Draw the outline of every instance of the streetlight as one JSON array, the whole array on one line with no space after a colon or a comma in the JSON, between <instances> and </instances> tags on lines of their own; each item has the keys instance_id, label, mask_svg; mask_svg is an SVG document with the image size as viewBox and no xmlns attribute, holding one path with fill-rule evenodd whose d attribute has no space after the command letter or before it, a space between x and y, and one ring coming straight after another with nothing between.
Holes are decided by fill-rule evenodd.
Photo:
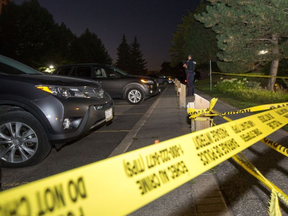
<instances>
[{"instance_id":1,"label":"streetlight","mask_svg":"<svg viewBox=\"0 0 288 216\"><path fill-rule=\"evenodd\" d=\"M263 55L268 53L268 50L263 50L259 51L258 55Z\"/></svg>"}]
</instances>

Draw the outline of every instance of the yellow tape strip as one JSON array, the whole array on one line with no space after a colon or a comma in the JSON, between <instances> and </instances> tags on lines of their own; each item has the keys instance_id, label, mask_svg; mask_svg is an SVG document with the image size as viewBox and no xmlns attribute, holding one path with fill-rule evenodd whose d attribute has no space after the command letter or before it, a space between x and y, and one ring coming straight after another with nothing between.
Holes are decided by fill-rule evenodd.
<instances>
[{"instance_id":1,"label":"yellow tape strip","mask_svg":"<svg viewBox=\"0 0 288 216\"><path fill-rule=\"evenodd\" d=\"M187 111L188 114L191 115L191 118L195 118L205 114L209 114L214 107L216 103L218 100L218 98L212 98L210 102L210 107L206 109L200 109L188 108Z\"/></svg>"},{"instance_id":2,"label":"yellow tape strip","mask_svg":"<svg viewBox=\"0 0 288 216\"><path fill-rule=\"evenodd\" d=\"M265 138L260 141L265 144L271 148L282 154L287 157L288 157L288 148L283 146L280 144L269 139L269 138Z\"/></svg>"},{"instance_id":3,"label":"yellow tape strip","mask_svg":"<svg viewBox=\"0 0 288 216\"><path fill-rule=\"evenodd\" d=\"M269 205L268 212L269 216L280 216L282 215L280 209L277 193L278 192L274 189L272 189L271 196L269 203Z\"/></svg>"},{"instance_id":4,"label":"yellow tape strip","mask_svg":"<svg viewBox=\"0 0 288 216\"><path fill-rule=\"evenodd\" d=\"M276 191L279 198L288 206L288 196L280 189L270 181L264 177L258 169L242 154L241 153L242 158L238 155L231 157L248 172L260 181L272 191L273 190L275 190ZM243 157L244 159L244 160L242 159Z\"/></svg>"},{"instance_id":5,"label":"yellow tape strip","mask_svg":"<svg viewBox=\"0 0 288 216\"><path fill-rule=\"evenodd\" d=\"M209 108L207 109L196 109L188 108L187 111L187 113L191 116L188 118L192 119L201 116L210 117L217 116L221 116L239 114L256 112L273 109L277 108L286 107L288 106L288 102L272 104L267 104L251 107L234 111L225 112L221 113L217 112L218 113L213 113L211 112L216 103L218 99L214 98L212 98L210 104L211 104Z\"/></svg>"},{"instance_id":6,"label":"yellow tape strip","mask_svg":"<svg viewBox=\"0 0 288 216\"><path fill-rule=\"evenodd\" d=\"M267 187L271 190L271 199L269 203L269 208L268 212L270 216L281 216L281 213L277 196L282 199L282 200L287 206L287 195L284 193L271 182L262 175L256 167L249 161L245 158L244 160L238 155L232 157L239 165L265 185Z\"/></svg>"},{"instance_id":7,"label":"yellow tape strip","mask_svg":"<svg viewBox=\"0 0 288 216\"><path fill-rule=\"evenodd\" d=\"M262 175L260 171L242 154L244 153L240 153L240 154L232 157L236 162L252 175L255 177L265 185L272 191L270 204L269 209L269 214L274 214L271 212L276 212L275 215L279 214L279 206L278 199L273 196L275 192L288 207L288 196L280 189ZM288 150L288 149L273 141L267 138L264 138L260 140L260 141L266 144L270 147L285 155L285 156L288 155L284 152ZM281 114L287 115L286 107L285 110L281 109L280 110L276 112ZM264 122L271 120L271 119L260 117L261 121ZM222 116L227 121L231 122L234 121L227 117L223 116ZM217 114L215 115L221 114L216 111L211 110L213 111L211 112ZM242 158L238 155L240 155L246 160L240 159ZM271 209L274 207L274 210Z\"/></svg>"},{"instance_id":8,"label":"yellow tape strip","mask_svg":"<svg viewBox=\"0 0 288 216\"><path fill-rule=\"evenodd\" d=\"M276 76L265 75L253 74L244 74L230 73L214 72L211 73L213 74L226 75L233 76L237 76L252 77L267 78L275 78L288 79L288 77Z\"/></svg>"},{"instance_id":9,"label":"yellow tape strip","mask_svg":"<svg viewBox=\"0 0 288 216\"><path fill-rule=\"evenodd\" d=\"M5 191L0 193L0 216L10 216L12 211L16 215L27 215L31 216L48 215L126 215L134 211L165 194L245 149L277 130L288 123L288 108L279 108L240 119L166 141L114 157L92 164L25 185ZM262 121L266 115L273 116L270 120Z\"/></svg>"}]
</instances>

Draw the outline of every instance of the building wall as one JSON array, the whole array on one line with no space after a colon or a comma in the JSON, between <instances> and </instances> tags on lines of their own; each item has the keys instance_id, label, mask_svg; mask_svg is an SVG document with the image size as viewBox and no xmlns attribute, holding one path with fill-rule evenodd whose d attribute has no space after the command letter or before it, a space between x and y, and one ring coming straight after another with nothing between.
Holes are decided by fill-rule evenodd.
<instances>
[{"instance_id":1,"label":"building wall","mask_svg":"<svg viewBox=\"0 0 288 216\"><path fill-rule=\"evenodd\" d=\"M9 2L9 0L0 0L0 15L2 11L2 6L5 5L7 5Z\"/></svg>"}]
</instances>

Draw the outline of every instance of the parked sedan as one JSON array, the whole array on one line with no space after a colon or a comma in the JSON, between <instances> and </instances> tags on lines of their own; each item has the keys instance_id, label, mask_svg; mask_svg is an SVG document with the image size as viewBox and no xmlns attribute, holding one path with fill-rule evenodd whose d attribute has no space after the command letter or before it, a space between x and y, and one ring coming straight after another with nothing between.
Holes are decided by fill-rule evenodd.
<instances>
[{"instance_id":1,"label":"parked sedan","mask_svg":"<svg viewBox=\"0 0 288 216\"><path fill-rule=\"evenodd\" d=\"M151 77L157 80L159 84L165 84L163 85L171 84L173 83L172 78L168 76L162 75L152 75L149 77Z\"/></svg>"},{"instance_id":2,"label":"parked sedan","mask_svg":"<svg viewBox=\"0 0 288 216\"><path fill-rule=\"evenodd\" d=\"M77 138L98 125L111 121L113 118L113 101L109 95L101 87L97 82L90 80L68 77L62 77L50 75L46 75L27 66L4 56L0 55L0 158L1 166L6 167L22 167L36 164L43 160L50 152L52 144L62 143Z\"/></svg>"},{"instance_id":3,"label":"parked sedan","mask_svg":"<svg viewBox=\"0 0 288 216\"><path fill-rule=\"evenodd\" d=\"M68 76L78 77L96 80L100 83L103 89L109 93L112 98L118 98L125 99L132 104L139 104L147 98L155 95L160 92L159 83L152 78L144 76L137 76L131 75L113 66L109 65L103 65L95 63L89 63L85 64L78 64L62 66L57 68L53 74Z\"/></svg>"}]
</instances>

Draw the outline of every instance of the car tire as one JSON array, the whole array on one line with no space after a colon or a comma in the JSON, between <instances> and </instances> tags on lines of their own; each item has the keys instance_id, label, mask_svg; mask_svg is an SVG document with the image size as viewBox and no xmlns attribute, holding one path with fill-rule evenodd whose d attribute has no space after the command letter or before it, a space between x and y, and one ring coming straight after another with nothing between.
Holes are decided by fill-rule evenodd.
<instances>
[{"instance_id":1,"label":"car tire","mask_svg":"<svg viewBox=\"0 0 288 216\"><path fill-rule=\"evenodd\" d=\"M143 91L139 88L134 87L136 88L131 88L127 91L126 95L126 99L129 103L134 104L138 104L144 101L144 95Z\"/></svg>"},{"instance_id":2,"label":"car tire","mask_svg":"<svg viewBox=\"0 0 288 216\"><path fill-rule=\"evenodd\" d=\"M49 153L51 149L51 145L48 141L46 134L43 128L37 119L31 114L25 111L13 111L0 115L0 159L2 167L13 168L24 167L34 165L42 161Z\"/></svg>"}]
</instances>

